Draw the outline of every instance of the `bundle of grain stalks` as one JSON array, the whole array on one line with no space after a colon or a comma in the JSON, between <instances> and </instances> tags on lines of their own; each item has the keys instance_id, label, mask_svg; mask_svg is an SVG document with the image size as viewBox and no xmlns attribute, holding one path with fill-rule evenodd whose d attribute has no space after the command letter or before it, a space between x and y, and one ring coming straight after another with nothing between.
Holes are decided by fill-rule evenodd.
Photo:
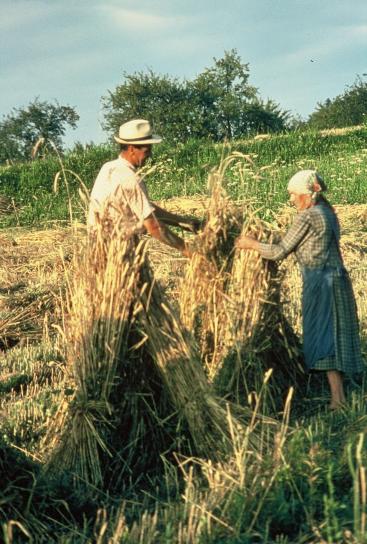
<instances>
[{"instance_id":1,"label":"bundle of grain stalks","mask_svg":"<svg viewBox=\"0 0 367 544\"><path fill-rule=\"evenodd\" d=\"M54 440L59 443L51 458L50 466L61 466L71 470L84 481L100 484L104 478L103 467L109 458L120 455L120 465L127 467L131 464L129 442L137 442L149 430L137 416L139 407L152 402L144 385L152 366L148 360L144 367L136 354L134 345L138 340L137 330L132 331L137 309L135 302L142 287L141 275L145 263L142 245L136 247L134 236L123 238L117 234L108 241L100 224L95 237L89 238L76 254L73 274L69 281L69 289L67 305L68 320L65 332L68 366L75 382L75 393L70 405L64 404L55 423ZM117 453L113 451L113 438L121 442ZM137 381L144 387L135 392L134 386ZM132 432L123 436L124 425ZM144 450L136 444L140 454L144 457Z\"/></svg>"},{"instance_id":2,"label":"bundle of grain stalks","mask_svg":"<svg viewBox=\"0 0 367 544\"><path fill-rule=\"evenodd\" d=\"M270 226L257 217L250 202L234 203L228 196L225 189L226 169L235 161L248 161L248 157L237 154L228 157L217 170L212 172L209 178L211 193L204 231L197 237L196 252L187 269L181 288L181 317L186 327L194 330L200 347L201 357L210 381L214 382L221 392L241 403L245 402L251 391L258 391L262 385L265 372L273 367L271 394L273 407L277 408L291 385L304 385L305 377L301 363L298 342L291 328L284 318L280 304L280 275L276 265L266 262L254 252L242 252L234 249L235 238L242 233L254 235L263 241L271 238Z\"/></svg>"},{"instance_id":3,"label":"bundle of grain stalks","mask_svg":"<svg viewBox=\"0 0 367 544\"><path fill-rule=\"evenodd\" d=\"M230 453L234 433L242 433L251 444L252 436L212 394L202 367L191 346L188 333L183 333L181 325L170 308L159 284L155 282L145 256L145 241L138 242L134 234L116 232L107 238L100 224L94 237L89 239L76 257L78 261L73 268L73 276L69 281L68 318L65 330L68 366L74 377L74 393L72 401L63 404L46 441L52 448L48 465L49 470L69 469L79 481L106 486L110 489L121 489L129 481L143 478L159 468L162 457L180 453L186 455L199 454L215 460ZM246 414L248 422L253 414ZM253 444L257 441L254 431Z\"/></svg>"}]
</instances>

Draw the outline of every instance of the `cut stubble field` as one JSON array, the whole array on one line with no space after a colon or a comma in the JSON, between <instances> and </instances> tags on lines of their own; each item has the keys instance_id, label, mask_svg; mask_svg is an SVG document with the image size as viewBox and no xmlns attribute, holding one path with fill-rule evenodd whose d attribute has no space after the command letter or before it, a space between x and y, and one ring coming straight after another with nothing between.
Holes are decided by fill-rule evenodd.
<instances>
[{"instance_id":1,"label":"cut stubble field","mask_svg":"<svg viewBox=\"0 0 367 544\"><path fill-rule=\"evenodd\" d=\"M171 211L208 219L204 231L197 236L182 233L195 250L192 260L147 237L137 261L127 245L123 246L125 267L119 268L119 254L109 254L102 242L97 253L80 253L87 233L84 224L61 222L48 229L8 228L1 230L0 284L0 468L4 484L0 496L0 519L4 542L69 543L220 544L361 544L366 542L367 499L365 434L367 423L365 378L347 382L348 407L335 414L328 411L329 393L323 377L305 374L301 354L301 277L293 256L273 268L253 253L233 252L233 241L242 229L268 240L285 232L295 213L280 196L279 184L291 169L311 166L311 159L283 167L282 161L259 167L238 152L242 165L228 161L226 189L251 189L251 203L232 199L225 193L165 199L158 203ZM341 248L354 288L359 314L363 353L367 356L367 203L334 205L341 224ZM342 191L352 163L363 170L366 149L330 164L329 176L343 203L354 199ZM130 308L118 289L120 282L130 286L126 292L141 301ZM263 176L271 178L275 171L276 180L268 187L258 181ZM140 291L139 266L149 287ZM161 188L171 172L159 171ZM262 211L257 209L266 187L268 191ZM125 311L123 319L114 304ZM363 183L353 186L363 193ZM274 210L270 206L273 197L277 200Z\"/></svg>"},{"instance_id":2,"label":"cut stubble field","mask_svg":"<svg viewBox=\"0 0 367 544\"><path fill-rule=\"evenodd\" d=\"M1 233L2 256L1 261L1 339L2 345L0 386L2 393L0 407L2 418L2 439L27 458L42 465L49 450L44 441L61 407L69 404L69 396L75 385L74 379L64 365L65 306L64 301L74 248L85 235L85 228L80 225L40 231L25 229L10 229ZM291 424L278 431L276 440L289 441L290 452L285 453L284 443L277 453L281 456L291 455L298 441L309 440L311 450L302 453L305 465L314 462L314 479L319 484L317 472L326 470L321 457L326 443L333 449L332 441L340 442L343 428L335 429L325 409L328 402L326 385L310 380L302 397L293 397L294 410L289 404L287 417ZM367 345L367 308L365 284L367 269L367 205L336 206L342 229L342 248L346 265L351 275L358 304L364 352ZM237 532L254 536L259 514L257 509L265 497L258 494L246 530L228 526L234 513L216 516L203 490L186 475L186 485L192 488L191 518L196 517L203 508L208 522L218 528L200 529L198 523L183 530L194 535L179 542L196 542L204 534L208 534L206 542L216 542L217 534L227 542L237 542L233 535ZM148 255L156 280L162 285L171 303L177 307L188 261L173 250L149 239ZM300 278L297 265L290 257L282 265L281 300L285 315L294 331L300 336ZM216 508L224 502L230 510L233 505L227 494L238 493L241 486L238 471L244 470L247 461L242 457L243 468L212 467L199 463L202 471L213 470L209 485ZM364 386L358 391L350 390L351 415L345 415L348 426L355 429L355 437L361 436L366 418ZM123 519L126 533L131 536L120 542L135 542L134 538L148 531L148 526L153 522L151 517L139 517L149 505L143 499L135 528L127 530L126 513L105 512L115 524L115 535L120 534L116 527ZM208 200L199 196L195 198L171 199L163 203L168 209L200 217L206 214ZM304 542L324 543L325 526L312 528L306 523ZM266 407L266 399L256 399L259 392L252 392L244 401L251 408ZM351 524L341 519L336 530L341 536L339 542L358 542L346 539ZM282 486L271 480L281 479L285 467L274 469L273 476L264 477L265 487ZM278 218L278 228L284 231L293 212L286 206ZM154 542L159 530L159 522L156 518L154 528L146 542ZM3 527L11 536L8 541L23 530L9 529L9 520ZM359 534L363 527L362 511L356 512ZM169 502L160 514L164 520L173 506ZM275 523L269 510L266 515L270 527ZM335 514L344 507L338 502L335 506ZM295 497L299 494L298 483L294 482ZM275 452L263 451L263 455L273 457ZM224 495L216 489L217 485L226 489ZM68 527L74 541L76 529ZM351 442L356 441L349 428L348 434ZM180 500L176 499L174 509L176 514ZM279 532L285 532L284 524L280 523ZM169 529L176 539L176 527ZM314 501L325 500L326 487L323 499L315 496ZM327 427L334 428L332 438ZM328 450L328 463L333 463ZM273 498L278 508L278 498ZM309 455L313 450L314 460ZM284 537L283 542L292 542ZM79 542L86 542L83 536ZM230 477L228 470L234 471Z\"/></svg>"}]
</instances>

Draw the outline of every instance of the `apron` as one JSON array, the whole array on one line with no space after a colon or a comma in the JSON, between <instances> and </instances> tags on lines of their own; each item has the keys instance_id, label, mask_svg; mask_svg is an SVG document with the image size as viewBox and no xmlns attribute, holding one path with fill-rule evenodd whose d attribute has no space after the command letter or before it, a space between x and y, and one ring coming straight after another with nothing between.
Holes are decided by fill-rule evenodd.
<instances>
[{"instance_id":1,"label":"apron","mask_svg":"<svg viewBox=\"0 0 367 544\"><path fill-rule=\"evenodd\" d=\"M335 357L336 353L334 327L334 300L333 283L335 275L343 275L347 273L342 263L339 267L332 267L327 264L331 243L335 239L338 245L340 236L338 223L336 219L331 222L333 233L327 253L324 265L318 268L301 267L301 271L303 279L302 306L303 332L303 348L305 360L308 369L312 369L318 360L330 357Z\"/></svg>"}]
</instances>

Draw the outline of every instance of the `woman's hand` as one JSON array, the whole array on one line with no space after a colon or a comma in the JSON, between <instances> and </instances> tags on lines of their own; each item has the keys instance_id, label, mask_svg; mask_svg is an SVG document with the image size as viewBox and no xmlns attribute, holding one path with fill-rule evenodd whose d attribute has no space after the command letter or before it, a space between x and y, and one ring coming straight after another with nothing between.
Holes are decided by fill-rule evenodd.
<instances>
[{"instance_id":1,"label":"woman's hand","mask_svg":"<svg viewBox=\"0 0 367 544\"><path fill-rule=\"evenodd\" d=\"M243 236L238 237L235 242L235 247L238 249L257 249L257 247L256 247L258 243L255 239L249 236L241 235Z\"/></svg>"}]
</instances>

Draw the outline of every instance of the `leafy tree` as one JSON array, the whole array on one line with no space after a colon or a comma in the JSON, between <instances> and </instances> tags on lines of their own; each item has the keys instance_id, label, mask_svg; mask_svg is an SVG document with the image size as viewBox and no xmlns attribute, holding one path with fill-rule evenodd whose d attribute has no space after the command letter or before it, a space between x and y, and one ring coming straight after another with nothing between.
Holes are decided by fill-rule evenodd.
<instances>
[{"instance_id":1,"label":"leafy tree","mask_svg":"<svg viewBox=\"0 0 367 544\"><path fill-rule=\"evenodd\" d=\"M324 103L318 103L316 110L310 116L307 124L313 128L319 129L351 126L365 123L367 118L367 83L363 82L359 76L353 85L347 87L344 93L343 93L332 100L328 98Z\"/></svg>"},{"instance_id":2,"label":"leafy tree","mask_svg":"<svg viewBox=\"0 0 367 544\"><path fill-rule=\"evenodd\" d=\"M102 98L102 102L105 112L104 128L114 133L123 122L133 118L148 118L153 125L156 133L164 133L165 136L180 140L186 140L190 135L190 124L189 97L190 93L185 82L180 81L167 75L162 76L154 74L151 69L147 73L139 72L132 74L124 74L125 82L117 86L114 92L109 92L108 96Z\"/></svg>"},{"instance_id":3,"label":"leafy tree","mask_svg":"<svg viewBox=\"0 0 367 544\"><path fill-rule=\"evenodd\" d=\"M249 72L248 64L243 64L235 49L225 53L222 59L214 59L214 66L207 69L194 80L192 85L196 99L197 121L200 125L204 134L218 140L229 139L242 135L245 127L243 115L249 102L255 99L257 90L248 84Z\"/></svg>"},{"instance_id":4,"label":"leafy tree","mask_svg":"<svg viewBox=\"0 0 367 544\"><path fill-rule=\"evenodd\" d=\"M119 125L134 117L148 118L153 124L156 131L168 138L184 141L191 137L208 138L218 140L236 138L258 130L265 131L282 130L285 126L288 113L282 111L273 101L263 102L257 97L257 89L248 83L249 75L249 65L242 62L235 49L224 53L223 59L214 59L213 66L205 70L191 81L175 79L167 75L162 76L154 74L152 70L130 74L124 73L124 82L102 99L105 116L104 128L114 133Z\"/></svg>"},{"instance_id":5,"label":"leafy tree","mask_svg":"<svg viewBox=\"0 0 367 544\"><path fill-rule=\"evenodd\" d=\"M265 102L262 100L257 98L246 106L242 114L245 127L248 133L265 133L280 132L290 128L295 121L290 115L289 111L282 110L277 103L270 99Z\"/></svg>"},{"instance_id":6,"label":"leafy tree","mask_svg":"<svg viewBox=\"0 0 367 544\"><path fill-rule=\"evenodd\" d=\"M61 106L57 102L54 104L36 99L25 108L14 108L11 113L4 117L0 123L0 162L19 160L26 160L31 158L35 144L42 138L43 144L52 143L58 150L62 151L63 147L62 139L68 125L75 129L79 117L74 108L67 106Z\"/></svg>"}]
</instances>

